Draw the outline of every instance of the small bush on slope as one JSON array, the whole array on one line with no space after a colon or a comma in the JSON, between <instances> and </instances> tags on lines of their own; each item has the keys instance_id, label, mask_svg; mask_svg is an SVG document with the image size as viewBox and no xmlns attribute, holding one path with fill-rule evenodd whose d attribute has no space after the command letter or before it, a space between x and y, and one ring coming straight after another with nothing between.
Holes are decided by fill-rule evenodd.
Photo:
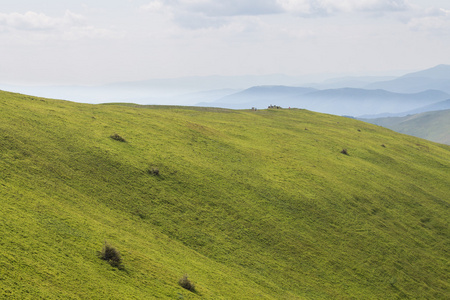
<instances>
[{"instance_id":1,"label":"small bush on slope","mask_svg":"<svg viewBox=\"0 0 450 300\"><path fill-rule=\"evenodd\" d=\"M122 142L126 142L126 141L123 137L116 133L110 136L110 138L114 140Z\"/></svg>"},{"instance_id":2,"label":"small bush on slope","mask_svg":"<svg viewBox=\"0 0 450 300\"><path fill-rule=\"evenodd\" d=\"M122 264L122 259L119 251L114 247L105 242L105 243L102 250L99 254L100 258L108 262L111 266L116 267L119 269L124 269L124 267Z\"/></svg>"},{"instance_id":3,"label":"small bush on slope","mask_svg":"<svg viewBox=\"0 0 450 300\"><path fill-rule=\"evenodd\" d=\"M196 292L195 285L194 283L189 280L187 274L186 274L181 278L179 280L179 285L185 289L186 289L192 292Z\"/></svg>"},{"instance_id":4,"label":"small bush on slope","mask_svg":"<svg viewBox=\"0 0 450 300\"><path fill-rule=\"evenodd\" d=\"M148 169L147 172L148 174L156 176L159 176L160 173L159 168L155 167L152 167Z\"/></svg>"}]
</instances>

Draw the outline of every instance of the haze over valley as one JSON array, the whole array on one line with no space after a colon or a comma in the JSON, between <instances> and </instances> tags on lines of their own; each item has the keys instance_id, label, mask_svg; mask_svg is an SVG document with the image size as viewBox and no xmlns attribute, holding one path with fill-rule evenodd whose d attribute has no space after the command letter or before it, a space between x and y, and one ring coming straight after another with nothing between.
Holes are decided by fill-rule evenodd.
<instances>
[{"instance_id":1,"label":"haze over valley","mask_svg":"<svg viewBox=\"0 0 450 300\"><path fill-rule=\"evenodd\" d=\"M450 93L450 66L442 64L425 70L409 73L396 77L371 77L346 77L329 79L316 83L308 82L309 77L296 77L284 75L250 76L219 76L191 77L172 79L157 79L144 81L115 83L104 85L92 86L16 86L0 85L2 89L28 94L79 102L96 103L127 102L148 105L179 105L213 107L235 109L266 108L270 105L276 105L285 108L300 108L325 113L363 118L398 117L435 110L449 109Z\"/></svg>"}]
</instances>

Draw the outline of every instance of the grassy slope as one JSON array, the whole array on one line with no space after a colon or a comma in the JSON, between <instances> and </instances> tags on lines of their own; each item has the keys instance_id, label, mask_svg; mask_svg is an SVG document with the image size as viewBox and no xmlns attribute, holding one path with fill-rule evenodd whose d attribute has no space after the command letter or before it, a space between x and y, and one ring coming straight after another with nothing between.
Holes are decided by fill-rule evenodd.
<instances>
[{"instance_id":1,"label":"grassy slope","mask_svg":"<svg viewBox=\"0 0 450 300\"><path fill-rule=\"evenodd\" d=\"M236 111L173 107L142 107L130 105L87 105L0 92L0 235L0 295L18 298L101 298L132 299L161 298L252 299L256 298L281 299L363 298L374 299L403 297L444 299L449 297L449 250L450 147L399 134L355 120L299 110ZM106 240L121 251L126 270L122 271L113 268L95 255ZM180 288L176 282L185 272L197 284L198 294ZM124 144L108 137L116 132L128 140ZM159 167L160 176L151 176L146 171L151 167ZM339 153L344 147L350 156Z\"/></svg>"},{"instance_id":2,"label":"grassy slope","mask_svg":"<svg viewBox=\"0 0 450 300\"><path fill-rule=\"evenodd\" d=\"M445 144L450 145L450 110L442 110L440 111L434 111L411 115L411 116L370 119L365 119L364 121L386 127L401 133L407 134Z\"/></svg>"}]
</instances>

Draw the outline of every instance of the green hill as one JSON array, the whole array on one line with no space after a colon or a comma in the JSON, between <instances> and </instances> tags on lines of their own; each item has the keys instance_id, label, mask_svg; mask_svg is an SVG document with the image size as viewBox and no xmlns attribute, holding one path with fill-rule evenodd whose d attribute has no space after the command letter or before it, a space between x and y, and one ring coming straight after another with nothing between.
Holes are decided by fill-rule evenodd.
<instances>
[{"instance_id":1,"label":"green hill","mask_svg":"<svg viewBox=\"0 0 450 300\"><path fill-rule=\"evenodd\" d=\"M436 142L450 145L450 110L441 110L439 111L433 111L401 117L391 117L371 119L363 119L363 121L382 126L398 132L422 138Z\"/></svg>"},{"instance_id":2,"label":"green hill","mask_svg":"<svg viewBox=\"0 0 450 300\"><path fill-rule=\"evenodd\" d=\"M17 299L157 299L394 299L399 298L448 299L450 295L449 249L450 147L399 134L383 128L351 119L299 110L281 110L237 111L201 108L123 105L88 105L0 92L0 267L0 298ZM123 268L114 267L98 257L105 241L121 252ZM196 285L196 293L182 288L177 282L185 274Z\"/></svg>"}]
</instances>

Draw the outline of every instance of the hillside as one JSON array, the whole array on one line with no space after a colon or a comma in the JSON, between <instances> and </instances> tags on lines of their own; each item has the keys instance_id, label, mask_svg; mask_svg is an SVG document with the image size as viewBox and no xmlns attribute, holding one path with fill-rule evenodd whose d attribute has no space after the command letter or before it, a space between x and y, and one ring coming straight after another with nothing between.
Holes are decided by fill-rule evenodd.
<instances>
[{"instance_id":1,"label":"hillside","mask_svg":"<svg viewBox=\"0 0 450 300\"><path fill-rule=\"evenodd\" d=\"M361 119L364 121L391 129L398 132L422 138L436 142L450 145L450 109L447 110L433 111L401 117L391 117L371 119Z\"/></svg>"},{"instance_id":2,"label":"hillside","mask_svg":"<svg viewBox=\"0 0 450 300\"><path fill-rule=\"evenodd\" d=\"M392 299L401 298L446 299L450 294L449 250L450 147L399 134L387 129L352 119L298 110L233 111L225 109L126 105L89 105L0 92L0 233L1 297L15 299L157 299ZM124 269L117 269L96 256L106 241L121 252ZM178 281L185 273L195 283L197 293L180 288ZM115 134L121 135L125 142L110 138ZM348 155L340 153L345 147Z\"/></svg>"}]
</instances>

